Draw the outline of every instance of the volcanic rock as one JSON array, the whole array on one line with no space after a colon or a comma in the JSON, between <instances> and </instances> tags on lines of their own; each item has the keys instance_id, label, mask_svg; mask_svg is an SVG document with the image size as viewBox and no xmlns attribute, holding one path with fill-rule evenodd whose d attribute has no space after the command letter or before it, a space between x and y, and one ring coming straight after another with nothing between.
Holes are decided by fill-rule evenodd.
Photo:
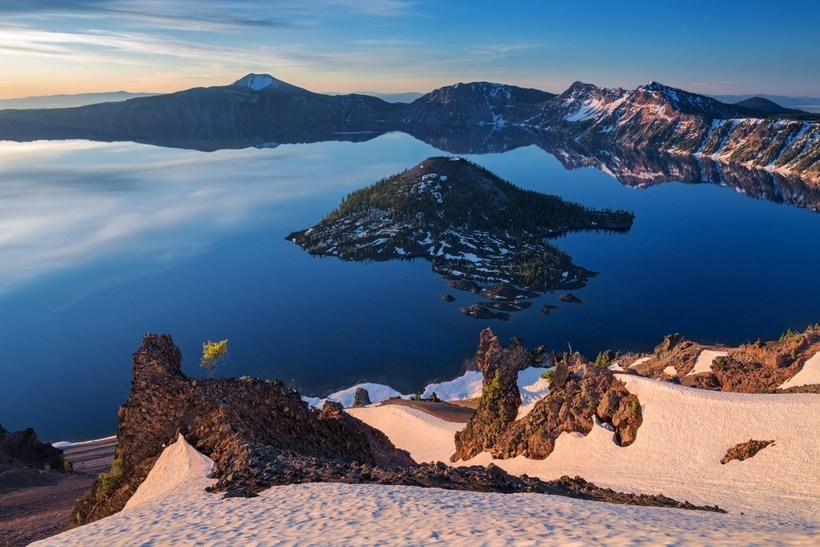
<instances>
[{"instance_id":1,"label":"volcanic rock","mask_svg":"<svg viewBox=\"0 0 820 547\"><path fill-rule=\"evenodd\" d=\"M725 464L733 460L743 461L756 455L761 450L764 448L774 444L775 440L762 441L750 439L749 441L738 444L729 449L721 460L721 464Z\"/></svg>"}]
</instances>

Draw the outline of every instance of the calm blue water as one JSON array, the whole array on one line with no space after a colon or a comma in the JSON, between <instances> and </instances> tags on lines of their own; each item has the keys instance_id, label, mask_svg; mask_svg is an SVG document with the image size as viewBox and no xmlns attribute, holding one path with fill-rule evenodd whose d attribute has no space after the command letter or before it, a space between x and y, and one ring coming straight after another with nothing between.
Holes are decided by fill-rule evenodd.
<instances>
[{"instance_id":1,"label":"calm blue water","mask_svg":"<svg viewBox=\"0 0 820 547\"><path fill-rule=\"evenodd\" d=\"M633 230L626 235L572 234L556 242L582 266L601 273L576 294L585 302L579 306L558 303L557 294L546 294L528 311L513 314L510 322L483 322L460 315L458 307L479 299L456 290L456 303L443 303L438 296L450 290L425 261L356 264L312 257L283 238L291 231L312 226L349 192L441 152L404 134L389 134L365 143L337 142L206 153L134 145L79 142L0 144L0 410L0 423L9 430L32 426L47 440L100 437L115 432L117 408L129 394L131 356L145 332L171 332L183 352L186 374L204 375L197 365L203 340L229 338L231 360L217 375L251 375L285 380L313 395L364 380L385 382L404 392L414 392L432 378L454 376L474 350L480 329L490 324L504 339L517 334L531 346L572 347L593 355L600 349L646 350L674 330L699 341L732 343L776 337L787 328L797 329L820 320L820 216L806 210L756 200L718 186L669 183L643 190L628 189L607 175L592 169L566 171L555 159L535 147L469 158L522 187L558 194L591 206L627 208L637 214ZM550 316L539 313L544 303L560 304Z\"/></svg>"}]
</instances>

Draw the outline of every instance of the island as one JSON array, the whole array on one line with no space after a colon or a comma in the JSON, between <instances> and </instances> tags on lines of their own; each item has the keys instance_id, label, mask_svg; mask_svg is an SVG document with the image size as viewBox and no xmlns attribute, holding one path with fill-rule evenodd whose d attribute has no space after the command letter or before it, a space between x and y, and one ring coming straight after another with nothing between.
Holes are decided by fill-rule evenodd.
<instances>
[{"instance_id":1,"label":"island","mask_svg":"<svg viewBox=\"0 0 820 547\"><path fill-rule=\"evenodd\" d=\"M595 273L573 263L572 258L549 242L551 238L573 231L590 230L627 232L635 219L631 212L620 210L594 210L558 197L520 188L476 164L459 157L432 157L403 172L388 177L348 195L338 207L313 227L291 233L286 237L311 254L355 261L380 261L423 258L430 261L434 271L444 277L452 288L482 294L488 301L462 307L463 313L479 318L504 318L505 314L481 313L477 307L513 312L528 308L520 302L546 291L580 289Z\"/></svg>"}]
</instances>

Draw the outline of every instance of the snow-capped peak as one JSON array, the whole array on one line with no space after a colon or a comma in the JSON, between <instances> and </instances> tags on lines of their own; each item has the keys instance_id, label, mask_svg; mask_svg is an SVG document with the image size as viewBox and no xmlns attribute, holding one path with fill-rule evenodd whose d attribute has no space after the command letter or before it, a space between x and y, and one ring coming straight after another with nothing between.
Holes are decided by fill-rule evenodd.
<instances>
[{"instance_id":1,"label":"snow-capped peak","mask_svg":"<svg viewBox=\"0 0 820 547\"><path fill-rule=\"evenodd\" d=\"M261 90L278 83L278 80L267 74L257 74L251 73L233 83L233 86L240 87L245 87L257 91Z\"/></svg>"}]
</instances>

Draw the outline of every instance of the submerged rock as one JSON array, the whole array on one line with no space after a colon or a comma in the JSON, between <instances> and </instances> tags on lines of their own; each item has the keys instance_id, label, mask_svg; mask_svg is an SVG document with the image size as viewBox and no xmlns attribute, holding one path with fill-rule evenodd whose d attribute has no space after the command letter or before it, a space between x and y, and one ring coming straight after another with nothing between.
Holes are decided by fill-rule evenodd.
<instances>
[{"instance_id":1,"label":"submerged rock","mask_svg":"<svg viewBox=\"0 0 820 547\"><path fill-rule=\"evenodd\" d=\"M487 320L496 319L506 321L510 319L509 314L502 312L494 312L479 303L475 303L470 305L459 308L459 311L463 314L474 318Z\"/></svg>"}]
</instances>

